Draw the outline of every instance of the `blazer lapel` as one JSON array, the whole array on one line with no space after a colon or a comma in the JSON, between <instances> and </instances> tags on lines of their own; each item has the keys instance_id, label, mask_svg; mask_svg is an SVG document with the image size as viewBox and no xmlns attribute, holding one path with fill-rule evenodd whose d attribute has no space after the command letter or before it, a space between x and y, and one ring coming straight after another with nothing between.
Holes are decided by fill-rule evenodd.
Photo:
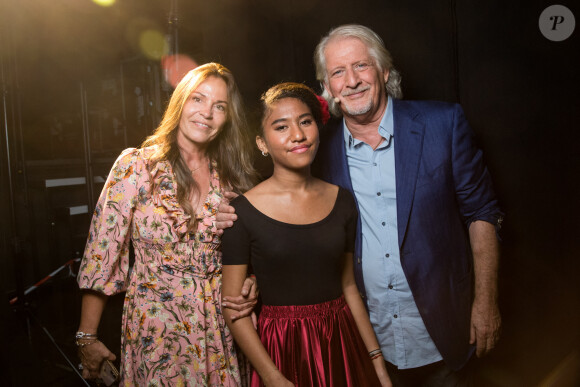
<instances>
[{"instance_id":1,"label":"blazer lapel","mask_svg":"<svg viewBox=\"0 0 580 387\"><path fill-rule=\"evenodd\" d=\"M410 107L405 101L393 100L395 157L396 191L397 204L398 236L399 248L402 248L409 220L410 213L413 202L416 182L421 158L425 124L420 118L419 112Z\"/></svg>"}]
</instances>

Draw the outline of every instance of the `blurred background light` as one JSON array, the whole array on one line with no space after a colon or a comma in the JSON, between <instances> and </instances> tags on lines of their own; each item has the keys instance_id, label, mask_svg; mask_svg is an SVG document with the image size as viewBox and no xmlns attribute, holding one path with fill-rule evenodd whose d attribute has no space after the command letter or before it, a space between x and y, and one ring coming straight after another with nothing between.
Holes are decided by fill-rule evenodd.
<instances>
[{"instance_id":1,"label":"blurred background light","mask_svg":"<svg viewBox=\"0 0 580 387\"><path fill-rule=\"evenodd\" d=\"M182 54L178 54L174 55L170 55L163 57L161 64L166 82L170 84L174 88L185 75L191 70L197 67L198 65L195 60L186 55Z\"/></svg>"},{"instance_id":2,"label":"blurred background light","mask_svg":"<svg viewBox=\"0 0 580 387\"><path fill-rule=\"evenodd\" d=\"M105 7L108 7L113 5L116 1L117 0L91 0L98 5Z\"/></svg>"},{"instance_id":3,"label":"blurred background light","mask_svg":"<svg viewBox=\"0 0 580 387\"><path fill-rule=\"evenodd\" d=\"M139 41L139 46L142 52L147 58L155 60L161 60L162 57L168 53L169 47L164 34L157 30L153 30L149 29L144 31L140 34Z\"/></svg>"}]
</instances>

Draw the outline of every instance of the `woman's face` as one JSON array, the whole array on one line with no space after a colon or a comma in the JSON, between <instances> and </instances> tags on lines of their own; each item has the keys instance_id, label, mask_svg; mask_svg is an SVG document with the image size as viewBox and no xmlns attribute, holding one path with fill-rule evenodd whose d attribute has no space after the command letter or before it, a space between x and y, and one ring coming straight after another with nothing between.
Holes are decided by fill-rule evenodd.
<instances>
[{"instance_id":1,"label":"woman's face","mask_svg":"<svg viewBox=\"0 0 580 387\"><path fill-rule=\"evenodd\" d=\"M188 98L183 108L181 118L179 123L177 139L179 144L184 145L188 142L203 147L210 143L217 135L227 119L228 96L227 91L227 86L224 80L218 77L211 76L201 83L191 94Z\"/></svg>"},{"instance_id":2,"label":"woman's face","mask_svg":"<svg viewBox=\"0 0 580 387\"><path fill-rule=\"evenodd\" d=\"M269 112L262 122L263 135L255 138L260 151L267 152L271 155L275 167L282 166L291 169L299 169L309 166L313 161L318 148L319 140L318 127L310 110L306 104L296 98L284 98L272 104Z\"/></svg>"}]
</instances>

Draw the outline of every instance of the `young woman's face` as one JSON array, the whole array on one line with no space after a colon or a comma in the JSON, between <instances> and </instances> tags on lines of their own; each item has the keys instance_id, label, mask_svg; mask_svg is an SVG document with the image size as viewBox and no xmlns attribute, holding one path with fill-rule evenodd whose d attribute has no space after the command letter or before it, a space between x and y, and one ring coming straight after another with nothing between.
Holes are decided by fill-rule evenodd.
<instances>
[{"instance_id":1,"label":"young woman's face","mask_svg":"<svg viewBox=\"0 0 580 387\"><path fill-rule=\"evenodd\" d=\"M178 130L178 142L187 141L191 142L199 146L205 146L215 138L227 119L227 111L228 101L227 86L224 80L218 77L211 76L201 83L191 94L188 98L183 108Z\"/></svg>"},{"instance_id":2,"label":"young woman's face","mask_svg":"<svg viewBox=\"0 0 580 387\"><path fill-rule=\"evenodd\" d=\"M316 122L308 106L300 100L293 98L284 98L272 104L269 112L262 121L263 135L255 139L260 150L271 155L275 167L280 166L291 169L300 169L309 166L313 161L319 145L319 134Z\"/></svg>"}]
</instances>

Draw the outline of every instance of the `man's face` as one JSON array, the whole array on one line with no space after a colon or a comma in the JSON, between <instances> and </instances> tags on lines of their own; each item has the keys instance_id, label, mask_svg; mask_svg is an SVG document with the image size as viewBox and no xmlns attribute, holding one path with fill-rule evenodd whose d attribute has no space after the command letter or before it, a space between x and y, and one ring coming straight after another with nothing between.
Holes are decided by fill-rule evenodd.
<instances>
[{"instance_id":1,"label":"man's face","mask_svg":"<svg viewBox=\"0 0 580 387\"><path fill-rule=\"evenodd\" d=\"M380 71L376 64L367 47L363 42L355 38L337 38L328 43L324 52L326 61L327 81L324 85L331 95L340 100L340 108L345 116L355 116L374 115L379 109L382 115L387 99L385 88L385 83L388 78L388 70Z\"/></svg>"}]
</instances>

